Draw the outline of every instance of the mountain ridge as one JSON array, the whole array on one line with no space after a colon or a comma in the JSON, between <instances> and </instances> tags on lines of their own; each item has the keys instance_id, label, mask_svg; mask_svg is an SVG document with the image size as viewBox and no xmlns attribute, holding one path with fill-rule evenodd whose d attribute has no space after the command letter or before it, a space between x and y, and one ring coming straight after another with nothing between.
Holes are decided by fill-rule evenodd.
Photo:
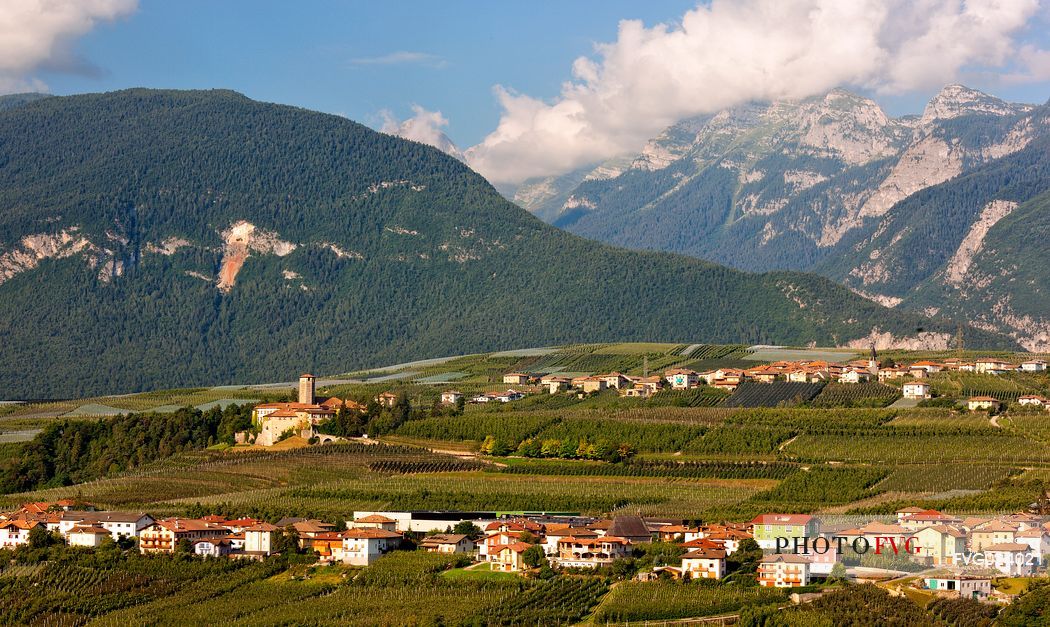
<instances>
[{"instance_id":1,"label":"mountain ridge","mask_svg":"<svg viewBox=\"0 0 1050 627\"><path fill-rule=\"evenodd\" d=\"M480 176L436 149L384 135L340 117L254 101L230 91L127 90L119 92L48 98L0 113L0 332L6 337L0 372L0 396L37 398L290 377L304 369L339 372L409 359L529 345L650 338L792 344L843 344L878 339L882 344L946 346L955 323L884 309L822 278L790 272L750 274L681 256L613 248L553 229L504 199ZM972 343L1005 348L1017 345L1002 336L973 329Z\"/></svg>"},{"instance_id":2,"label":"mountain ridge","mask_svg":"<svg viewBox=\"0 0 1050 627\"><path fill-rule=\"evenodd\" d=\"M818 272L851 288L854 292L888 306L901 305L924 311L960 312L946 299L920 296L921 284L956 252L955 275L970 262L967 246L975 246L1004 210L1002 205L986 205L993 200L1026 201L1038 186L1014 200L1011 190L988 189L984 206L954 212L945 207L918 212L927 191L947 185L966 186L969 173L995 170L995 164L1027 151L1037 157L1044 148L1028 149L1050 134L1049 106L1010 103L955 83L940 90L918 116L888 117L874 101L840 89L799 101L749 104L677 123L649 142L637 157L616 159L583 175L580 183L564 193L559 209L557 198L544 198L543 216L554 224L584 236L633 248L675 251L754 272L781 269ZM1005 313L979 316L986 328L1007 332L1029 347L1048 347L1025 332L1032 324L1015 325ZM925 227L921 232L910 226L927 215L951 216L951 228ZM522 203L533 188L558 189L560 182L544 180L518 189L515 198ZM930 254L918 242L932 230L939 234ZM984 185L1008 185L1008 174L984 176ZM977 197L978 190L942 193ZM893 288L875 275L896 277ZM978 312L965 308L969 319Z\"/></svg>"}]
</instances>

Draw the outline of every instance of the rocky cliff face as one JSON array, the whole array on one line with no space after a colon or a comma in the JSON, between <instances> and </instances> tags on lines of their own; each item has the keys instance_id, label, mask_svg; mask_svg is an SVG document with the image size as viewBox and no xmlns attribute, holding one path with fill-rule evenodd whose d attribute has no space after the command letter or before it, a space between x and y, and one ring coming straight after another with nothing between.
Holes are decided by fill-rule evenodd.
<instances>
[{"instance_id":1,"label":"rocky cliff face","mask_svg":"<svg viewBox=\"0 0 1050 627\"><path fill-rule=\"evenodd\" d=\"M1011 211L1046 186L1039 169L1029 167L1041 158L1032 143L1050 135L1047 108L1011 103L960 85L948 85L929 102L920 116L889 117L874 101L840 90L802 101L751 104L679 122L648 142L639 154L610 160L586 173L522 185L514 199L548 221L578 234L626 246L680 252L749 270L815 270L844 283L859 294L887 306L921 306L924 311L949 311L951 303L979 281L980 260L989 254L986 238ZM1023 342L1044 332L1037 321L1026 320L1005 289L1002 299L982 306L1002 313L981 315L986 328L1009 332ZM1026 169L1023 186L1009 173L988 175L967 187L968 175L1023 154L1016 168ZM949 291L941 297L915 296L930 281ZM958 181L960 185L927 198L924 193ZM541 212L531 202L541 188L544 192ZM1013 270L1001 266L995 276L1005 281Z\"/></svg>"},{"instance_id":2,"label":"rocky cliff face","mask_svg":"<svg viewBox=\"0 0 1050 627\"><path fill-rule=\"evenodd\" d=\"M620 157L594 167L581 177L580 173L528 182L517 189L513 200L546 220L582 234L626 245L688 253L752 270L781 269L786 250L797 248L800 238L811 252L788 267L805 269L843 242L852 241L894 205L917 192L950 179L979 164L1017 152L1046 129L1034 127L1029 117L1032 106L1009 103L960 85L949 85L932 99L920 117L890 118L874 101L840 90L804 101L751 104L677 123L647 143L639 155ZM650 241L643 228L626 235L614 225L636 214L650 214L654 220L678 219L684 234L673 241ZM728 189L721 190L729 205L709 206L681 196L709 195L711 182L704 172L711 167L726 168L736 174ZM701 220L713 227L707 232L697 232L691 214L718 212L718 219ZM742 248L751 252L742 257L736 253ZM682 210L679 200L694 206ZM758 216L764 224L747 223ZM716 177L717 184L725 186L724 177Z\"/></svg>"}]
</instances>

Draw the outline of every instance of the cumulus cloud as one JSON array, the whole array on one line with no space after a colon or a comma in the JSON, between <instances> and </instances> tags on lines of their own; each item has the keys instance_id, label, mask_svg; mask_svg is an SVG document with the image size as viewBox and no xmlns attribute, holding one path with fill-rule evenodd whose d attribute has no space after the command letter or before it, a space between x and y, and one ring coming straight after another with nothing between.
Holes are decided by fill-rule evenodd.
<instances>
[{"instance_id":1,"label":"cumulus cloud","mask_svg":"<svg viewBox=\"0 0 1050 627\"><path fill-rule=\"evenodd\" d=\"M397 51L385 55L370 57L359 57L350 60L350 64L360 66L389 65L420 65L435 68L441 68L446 67L447 63L442 57L428 53L409 51Z\"/></svg>"},{"instance_id":2,"label":"cumulus cloud","mask_svg":"<svg viewBox=\"0 0 1050 627\"><path fill-rule=\"evenodd\" d=\"M0 0L0 94L22 91L46 91L46 85L32 74L42 69L68 72L91 73L97 71L93 66L73 53L72 44L102 21L111 21L130 14L137 8L137 0Z\"/></svg>"},{"instance_id":3,"label":"cumulus cloud","mask_svg":"<svg viewBox=\"0 0 1050 627\"><path fill-rule=\"evenodd\" d=\"M442 129L448 126L449 120L439 111L430 111L415 103L412 107L413 116L403 121L398 120L390 110L384 110L379 113L382 119L381 131L386 133L433 146L457 158L463 159L462 153L447 136Z\"/></svg>"},{"instance_id":4,"label":"cumulus cloud","mask_svg":"<svg viewBox=\"0 0 1050 627\"><path fill-rule=\"evenodd\" d=\"M637 20L621 21L616 42L596 45L594 58L581 56L572 65L572 79L563 85L559 97L549 102L498 85L494 91L503 111L496 129L466 153L469 164L495 182L518 182L529 177L557 174L639 149L649 137L678 120L748 102L807 97L844 85L892 94L936 87L955 81L962 71L1000 67L1017 61L1018 38L1031 17L1039 10L1039 0L714 0L686 13L678 24L647 27ZM1032 66L1042 65L1038 51L1031 51Z\"/></svg>"}]
</instances>

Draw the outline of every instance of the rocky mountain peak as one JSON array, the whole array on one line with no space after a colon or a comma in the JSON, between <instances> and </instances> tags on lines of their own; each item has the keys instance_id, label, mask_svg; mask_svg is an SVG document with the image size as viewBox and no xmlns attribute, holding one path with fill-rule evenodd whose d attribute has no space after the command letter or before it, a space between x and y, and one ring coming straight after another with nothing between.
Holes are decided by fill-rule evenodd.
<instances>
[{"instance_id":1,"label":"rocky mountain peak","mask_svg":"<svg viewBox=\"0 0 1050 627\"><path fill-rule=\"evenodd\" d=\"M920 120L920 125L928 125L940 120L945 120L971 114L1012 115L1030 110L1031 106L1011 103L959 84L951 84L944 87L937 95L932 98L925 108Z\"/></svg>"}]
</instances>

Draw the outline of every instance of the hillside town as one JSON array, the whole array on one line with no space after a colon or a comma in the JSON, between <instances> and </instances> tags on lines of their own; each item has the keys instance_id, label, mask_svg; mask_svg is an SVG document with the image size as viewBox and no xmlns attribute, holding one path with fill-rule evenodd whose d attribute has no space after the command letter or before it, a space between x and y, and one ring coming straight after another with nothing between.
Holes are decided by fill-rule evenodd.
<instances>
[{"instance_id":1,"label":"hillside town","mask_svg":"<svg viewBox=\"0 0 1050 627\"><path fill-rule=\"evenodd\" d=\"M744 369L727 367L704 371L672 367L659 375L633 375L617 372L572 376L561 373L506 372L502 377L502 384L516 387L470 394L454 389L443 390L439 401L445 407L512 403L533 394L570 394L580 398L613 390L622 398L648 399L663 391L688 391L706 387L731 393L745 383L858 384L879 383L889 386L899 385L899 395L907 401L925 401L935 397L929 378L942 372L975 373L985 375L1004 375L1010 373L1042 374L1047 372L1047 362L1039 358L1016 363L998 358L948 359L941 361L919 360L906 364L883 363L872 348L870 358L839 363L817 360L776 361ZM318 431L317 427L341 411L364 413L367 405L348 398L316 399L316 376L304 374L299 377L296 402L265 402L256 406L252 416L253 432L238 433L238 442L268 447L292 435L323 443L335 439ZM1005 401L988 395L974 395L961 400L961 406L971 411L998 411ZM1050 409L1050 399L1038 394L1024 394L1016 398L1016 404L1029 409ZM393 408L398 401L398 395L388 389L371 399L381 407Z\"/></svg>"},{"instance_id":2,"label":"hillside town","mask_svg":"<svg viewBox=\"0 0 1050 627\"><path fill-rule=\"evenodd\" d=\"M622 514L607 519L568 514L431 511L356 511L350 519L333 522L291 517L270 522L250 517L155 518L144 512L97 511L89 502L63 501L26 503L16 511L0 514L0 549L14 549L32 544L34 534L49 534L75 548L90 550L112 543L150 555L187 554L207 558L262 560L287 550L314 556L318 563L367 567L391 552L410 550L467 556L476 569L530 575L542 564L571 573L605 572L659 542L672 547L675 557L635 574L636 579L722 580L745 553L753 553L752 584L763 587L813 589L830 582L845 580L885 584L899 581L937 596L964 597L987 602L1009 603L1011 597L994 586L999 579L1047 577L1044 556L1050 555L1050 515L1026 512L995 516L960 516L918 507L901 508L894 516L847 522L798 513L765 513L745 521L710 523Z\"/></svg>"}]
</instances>

